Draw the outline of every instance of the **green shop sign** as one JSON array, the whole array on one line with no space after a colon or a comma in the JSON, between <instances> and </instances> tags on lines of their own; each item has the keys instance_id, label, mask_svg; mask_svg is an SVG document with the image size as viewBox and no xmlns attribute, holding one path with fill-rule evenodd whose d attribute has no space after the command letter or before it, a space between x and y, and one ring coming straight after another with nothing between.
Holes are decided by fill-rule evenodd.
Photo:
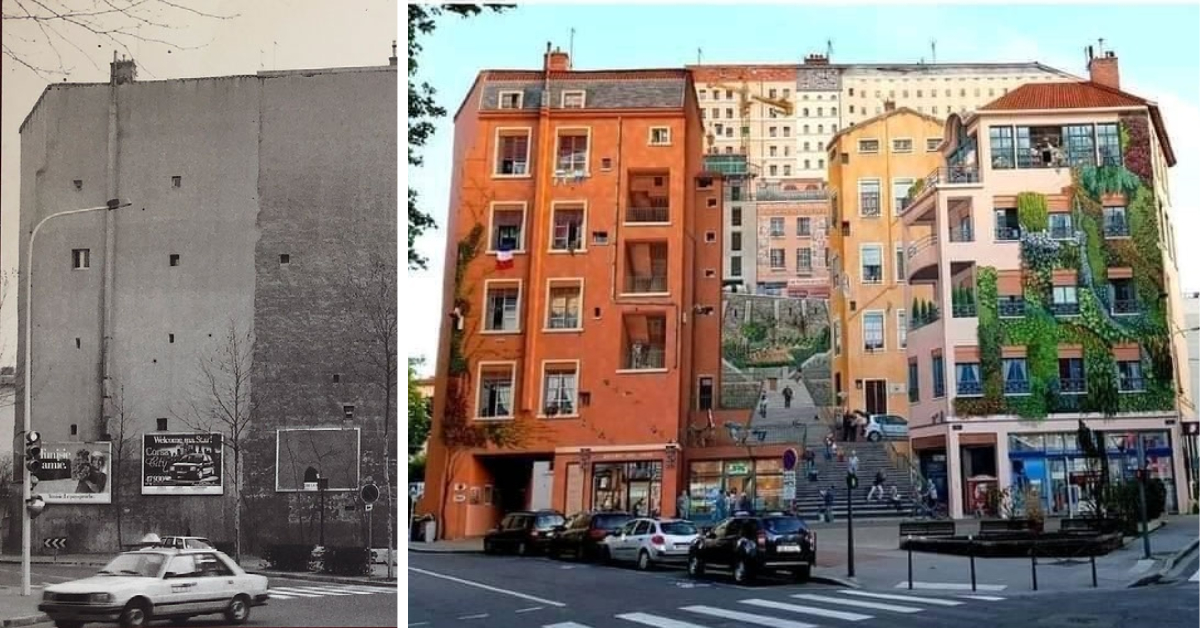
<instances>
[{"instance_id":1,"label":"green shop sign","mask_svg":"<svg viewBox=\"0 0 1200 628\"><path fill-rule=\"evenodd\" d=\"M750 461L730 461L725 463L725 471L727 475L748 475L750 472Z\"/></svg>"}]
</instances>

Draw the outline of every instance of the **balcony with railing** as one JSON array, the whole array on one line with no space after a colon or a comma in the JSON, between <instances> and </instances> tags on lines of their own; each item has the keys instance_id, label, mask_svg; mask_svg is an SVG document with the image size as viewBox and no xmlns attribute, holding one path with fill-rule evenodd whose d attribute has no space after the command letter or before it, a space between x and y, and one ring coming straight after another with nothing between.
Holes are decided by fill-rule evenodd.
<instances>
[{"instance_id":1,"label":"balcony with railing","mask_svg":"<svg viewBox=\"0 0 1200 628\"><path fill-rule=\"evenodd\" d=\"M631 194L629 204L626 209L625 223L630 224L665 224L670 222L670 200L666 197L641 197Z\"/></svg>"},{"instance_id":2,"label":"balcony with railing","mask_svg":"<svg viewBox=\"0 0 1200 628\"><path fill-rule=\"evenodd\" d=\"M755 201L823 201L828 199L830 195L828 190L819 188L814 184L807 185L802 189L797 184L773 184L763 183L753 187Z\"/></svg>"},{"instance_id":3,"label":"balcony with railing","mask_svg":"<svg viewBox=\"0 0 1200 628\"><path fill-rule=\"evenodd\" d=\"M627 277L625 288L626 294L659 294L668 292L668 279L666 273L661 274L643 275L636 275L632 274Z\"/></svg>"},{"instance_id":4,"label":"balcony with railing","mask_svg":"<svg viewBox=\"0 0 1200 628\"><path fill-rule=\"evenodd\" d=\"M881 214L881 196L879 192L861 192L859 195L859 207L861 216L869 218L878 218Z\"/></svg>"},{"instance_id":5,"label":"balcony with railing","mask_svg":"<svg viewBox=\"0 0 1200 628\"><path fill-rule=\"evenodd\" d=\"M998 225L995 230L995 240L998 242L1016 242L1021 240L1021 230L1019 227L1015 227L1003 225Z\"/></svg>"},{"instance_id":6,"label":"balcony with railing","mask_svg":"<svg viewBox=\"0 0 1200 628\"><path fill-rule=\"evenodd\" d=\"M905 214L935 190L941 188L961 186L973 186L981 184L980 171L977 166L962 164L952 164L937 168L911 188L906 203L901 204L900 213Z\"/></svg>"},{"instance_id":7,"label":"balcony with railing","mask_svg":"<svg viewBox=\"0 0 1200 628\"><path fill-rule=\"evenodd\" d=\"M1013 379L1004 381L1004 395L1024 395L1030 393L1030 382L1026 379Z\"/></svg>"},{"instance_id":8,"label":"balcony with railing","mask_svg":"<svg viewBox=\"0 0 1200 628\"><path fill-rule=\"evenodd\" d=\"M638 343L632 343L625 348L622 370L660 370L666 368L665 355L665 348L661 346L650 345Z\"/></svg>"},{"instance_id":9,"label":"balcony with railing","mask_svg":"<svg viewBox=\"0 0 1200 628\"><path fill-rule=\"evenodd\" d=\"M951 242L958 243L967 243L974 242L973 227L969 224L962 224L950 228L949 238Z\"/></svg>"},{"instance_id":10,"label":"balcony with railing","mask_svg":"<svg viewBox=\"0 0 1200 628\"><path fill-rule=\"evenodd\" d=\"M957 396L964 397L978 397L983 395L983 386L981 382L976 381L974 382L957 382L956 392Z\"/></svg>"},{"instance_id":11,"label":"balcony with railing","mask_svg":"<svg viewBox=\"0 0 1200 628\"><path fill-rule=\"evenodd\" d=\"M1071 394L1063 394L1057 395L1052 398L1052 404L1048 411L1054 413L1077 413L1083 411L1086 396L1083 394L1073 393Z\"/></svg>"},{"instance_id":12,"label":"balcony with railing","mask_svg":"<svg viewBox=\"0 0 1200 628\"><path fill-rule=\"evenodd\" d=\"M1080 307L1078 302L1053 302L1050 307L1052 313L1056 316L1061 316L1065 317L1072 316L1078 316L1080 313Z\"/></svg>"},{"instance_id":13,"label":"balcony with railing","mask_svg":"<svg viewBox=\"0 0 1200 628\"><path fill-rule=\"evenodd\" d=\"M1059 222L1050 225L1050 237L1055 240L1072 240L1075 238L1073 225Z\"/></svg>"},{"instance_id":14,"label":"balcony with railing","mask_svg":"<svg viewBox=\"0 0 1200 628\"><path fill-rule=\"evenodd\" d=\"M905 248L905 268L909 281L922 282L931 280L937 277L941 252L938 235L934 233L916 239Z\"/></svg>"},{"instance_id":15,"label":"balcony with railing","mask_svg":"<svg viewBox=\"0 0 1200 628\"><path fill-rule=\"evenodd\" d=\"M1108 238L1130 237L1131 233L1129 223L1123 215L1111 215L1104 218L1104 236Z\"/></svg>"},{"instance_id":16,"label":"balcony with railing","mask_svg":"<svg viewBox=\"0 0 1200 628\"><path fill-rule=\"evenodd\" d=\"M1023 297L1009 296L1005 297L1001 296L998 302L998 313L1001 318L1019 318L1025 316L1026 304Z\"/></svg>"},{"instance_id":17,"label":"balcony with railing","mask_svg":"<svg viewBox=\"0 0 1200 628\"><path fill-rule=\"evenodd\" d=\"M1145 389L1144 379L1139 376L1120 376L1118 379L1118 390L1121 392L1143 392Z\"/></svg>"},{"instance_id":18,"label":"balcony with railing","mask_svg":"<svg viewBox=\"0 0 1200 628\"><path fill-rule=\"evenodd\" d=\"M1086 381L1082 378L1060 378L1059 383L1059 393L1062 395L1080 395L1086 393Z\"/></svg>"},{"instance_id":19,"label":"balcony with railing","mask_svg":"<svg viewBox=\"0 0 1200 628\"><path fill-rule=\"evenodd\" d=\"M1141 309L1140 304L1136 298L1115 298L1112 302L1112 313L1115 315L1132 315L1140 313Z\"/></svg>"},{"instance_id":20,"label":"balcony with railing","mask_svg":"<svg viewBox=\"0 0 1200 628\"><path fill-rule=\"evenodd\" d=\"M669 292L668 261L668 244L664 242L628 242L625 248L625 279L623 287L623 294L664 294Z\"/></svg>"}]
</instances>

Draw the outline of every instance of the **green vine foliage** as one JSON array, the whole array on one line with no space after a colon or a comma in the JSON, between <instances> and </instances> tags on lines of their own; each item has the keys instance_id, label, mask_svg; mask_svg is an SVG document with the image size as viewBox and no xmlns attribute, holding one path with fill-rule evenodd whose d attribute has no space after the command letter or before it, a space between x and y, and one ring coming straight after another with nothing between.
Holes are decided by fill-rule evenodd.
<instances>
[{"instance_id":1,"label":"green vine foliage","mask_svg":"<svg viewBox=\"0 0 1200 628\"><path fill-rule=\"evenodd\" d=\"M1046 231L1048 227L1048 208L1046 197L1042 194L1030 192L1023 192L1018 195L1017 199L1019 223L1023 231Z\"/></svg>"}]
</instances>

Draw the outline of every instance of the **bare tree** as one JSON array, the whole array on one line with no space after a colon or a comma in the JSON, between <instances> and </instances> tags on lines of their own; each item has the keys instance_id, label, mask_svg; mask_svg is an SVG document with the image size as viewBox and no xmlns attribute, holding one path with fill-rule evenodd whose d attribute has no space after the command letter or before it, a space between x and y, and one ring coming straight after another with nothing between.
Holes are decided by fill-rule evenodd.
<instances>
[{"instance_id":1,"label":"bare tree","mask_svg":"<svg viewBox=\"0 0 1200 628\"><path fill-rule=\"evenodd\" d=\"M394 521L395 505L391 475L393 460L392 449L396 441L390 430L395 412L398 367L397 324L397 280L398 266L395 257L387 254L367 253L364 260L346 266L346 286L350 294L351 309L355 324L364 344L365 379L382 393L384 403L382 417L384 452L384 495L386 500L388 553L387 560L388 577L391 577L392 554L394 541Z\"/></svg>"},{"instance_id":2,"label":"bare tree","mask_svg":"<svg viewBox=\"0 0 1200 628\"><path fill-rule=\"evenodd\" d=\"M99 68L80 42L91 39L101 46L110 46L132 57L130 46L142 43L162 45L171 50L188 50L203 47L182 45L178 40L179 25L189 20L225 20L234 18L237 14L223 15L189 6L189 0L104 0L88 3L66 0L3 0L2 11L3 35L3 56L44 78L67 74L73 69L68 66L63 53L73 49Z\"/></svg>"},{"instance_id":3,"label":"bare tree","mask_svg":"<svg viewBox=\"0 0 1200 628\"><path fill-rule=\"evenodd\" d=\"M112 400L113 413L108 426L109 431L106 438L112 443L112 454L111 499L116 515L118 551L122 545L123 529L122 503L125 484L126 462L138 461L140 449L136 442L138 431L136 417L126 404L125 387L121 385L118 393Z\"/></svg>"},{"instance_id":4,"label":"bare tree","mask_svg":"<svg viewBox=\"0 0 1200 628\"><path fill-rule=\"evenodd\" d=\"M234 559L240 561L242 532L241 517L243 506L243 472L242 458L248 430L257 415L251 396L251 369L254 347L254 337L252 328L241 329L232 319L221 341L210 353L199 360L200 375L182 416L176 415L189 428L197 431L221 434L227 460L231 458L233 467L234 515Z\"/></svg>"}]
</instances>

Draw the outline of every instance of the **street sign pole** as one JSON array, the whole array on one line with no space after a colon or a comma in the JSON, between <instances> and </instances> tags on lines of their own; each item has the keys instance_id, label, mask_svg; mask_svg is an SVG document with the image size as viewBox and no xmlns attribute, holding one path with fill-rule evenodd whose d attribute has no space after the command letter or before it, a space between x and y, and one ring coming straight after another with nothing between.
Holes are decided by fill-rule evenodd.
<instances>
[{"instance_id":1,"label":"street sign pole","mask_svg":"<svg viewBox=\"0 0 1200 628\"><path fill-rule=\"evenodd\" d=\"M1139 433L1137 436L1137 444L1138 466L1137 478L1139 497L1139 510L1141 525L1144 555L1145 559L1151 559L1151 551L1148 524L1145 485L1147 472L1144 442Z\"/></svg>"},{"instance_id":2,"label":"street sign pole","mask_svg":"<svg viewBox=\"0 0 1200 628\"><path fill-rule=\"evenodd\" d=\"M854 553L853 511L853 492L857 485L856 476L852 474L847 474L847 527L848 577L855 578Z\"/></svg>"},{"instance_id":3,"label":"street sign pole","mask_svg":"<svg viewBox=\"0 0 1200 628\"><path fill-rule=\"evenodd\" d=\"M367 507L368 523L368 572L367 577L370 578L373 576L374 563L373 562L373 510L368 503Z\"/></svg>"}]
</instances>

